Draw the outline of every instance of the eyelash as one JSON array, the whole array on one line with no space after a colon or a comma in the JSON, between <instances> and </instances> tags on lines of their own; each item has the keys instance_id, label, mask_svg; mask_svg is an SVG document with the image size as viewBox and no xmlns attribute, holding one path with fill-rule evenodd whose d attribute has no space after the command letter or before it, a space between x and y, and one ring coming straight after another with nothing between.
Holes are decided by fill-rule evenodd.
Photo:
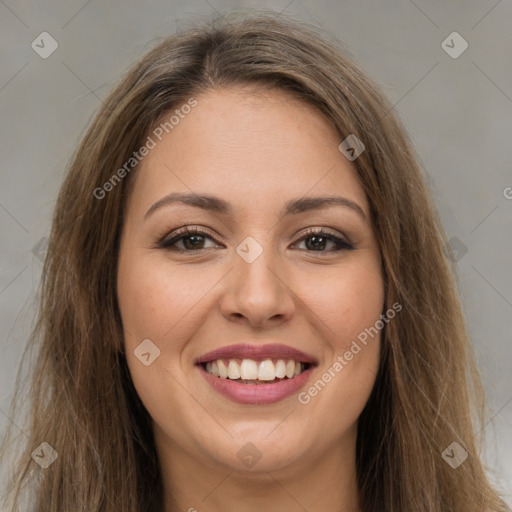
<instances>
[{"instance_id":1,"label":"eyelash","mask_svg":"<svg viewBox=\"0 0 512 512\"><path fill-rule=\"evenodd\" d=\"M159 241L157 245L160 248L175 252L195 254L205 249L190 250L177 248L175 244L180 241L191 236L200 236L210 238L216 243L213 236L207 231L194 227L185 227L176 231L171 238L164 238ZM323 250L321 251L307 250L305 251L316 253L330 253L345 250L353 250L356 248L351 243L331 233L324 231L326 228L308 228L306 231L296 243L301 242L311 237L316 236L323 238L333 242L337 245L336 249L328 251Z\"/></svg>"}]
</instances>

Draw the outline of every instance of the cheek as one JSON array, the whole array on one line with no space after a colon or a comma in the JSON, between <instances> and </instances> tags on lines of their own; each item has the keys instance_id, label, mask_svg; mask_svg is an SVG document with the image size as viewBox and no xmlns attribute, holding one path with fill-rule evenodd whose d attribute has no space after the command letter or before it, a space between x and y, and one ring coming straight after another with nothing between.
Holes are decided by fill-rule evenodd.
<instances>
[{"instance_id":1,"label":"cheek","mask_svg":"<svg viewBox=\"0 0 512 512\"><path fill-rule=\"evenodd\" d=\"M325 332L332 349L337 353L342 353L349 349L352 342L362 333L377 322L383 312L384 298L384 289L382 276L376 261L372 258L362 258L360 263L352 265L344 271L330 277L324 285L313 288L309 285L309 290L314 289L314 293L309 292L309 302L315 309L315 313L322 321L326 328Z\"/></svg>"},{"instance_id":2,"label":"cheek","mask_svg":"<svg viewBox=\"0 0 512 512\"><path fill-rule=\"evenodd\" d=\"M188 313L209 288L204 284L204 291L194 283L178 269L170 273L168 261L155 261L134 250L127 249L124 255L130 254L130 257L120 257L118 272L118 300L123 324L126 358L129 370L137 393L152 417L162 424L171 424L173 420L167 416L168 408L162 408L162 404L168 404L170 410L177 407L182 411L186 411L186 407L182 402L188 403L189 395L183 392L175 379L175 373L178 369L181 353L186 343ZM144 340L151 340L157 349L158 357L152 359L154 349L150 344L149 348L151 364L147 365L137 357L138 348ZM185 412L179 422L187 423ZM177 392L168 394L173 388ZM164 340L172 340L171 344Z\"/></svg>"},{"instance_id":3,"label":"cheek","mask_svg":"<svg viewBox=\"0 0 512 512\"><path fill-rule=\"evenodd\" d=\"M145 260L141 257L120 263L118 277L118 299L126 335L130 338L151 338L162 341L187 314L191 309L207 292L211 286L208 279L199 279L197 272L194 277L191 273L176 269L169 271L169 262L163 261ZM133 339L125 340L132 343Z\"/></svg>"},{"instance_id":4,"label":"cheek","mask_svg":"<svg viewBox=\"0 0 512 512\"><path fill-rule=\"evenodd\" d=\"M308 404L317 410L325 410L333 423L333 429L345 428L359 416L370 395L378 370L380 355L380 343L383 324L381 319L384 303L384 286L379 264L375 257L363 258L356 264L350 266L350 270L338 273L336 277L317 290L315 294L310 296L310 304L314 304L314 313L320 318L325 340L329 345L329 355L322 365L322 371L298 399L303 404Z\"/></svg>"}]
</instances>

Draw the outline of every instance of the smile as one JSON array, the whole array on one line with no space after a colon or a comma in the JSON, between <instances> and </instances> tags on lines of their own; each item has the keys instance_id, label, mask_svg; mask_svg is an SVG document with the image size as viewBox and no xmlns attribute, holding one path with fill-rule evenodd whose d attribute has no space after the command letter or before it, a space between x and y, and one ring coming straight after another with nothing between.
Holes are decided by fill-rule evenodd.
<instances>
[{"instance_id":1,"label":"smile","mask_svg":"<svg viewBox=\"0 0 512 512\"><path fill-rule=\"evenodd\" d=\"M262 361L258 361L251 359L218 359L204 364L205 371L216 377L238 381L247 384L265 384L278 381L285 379L291 379L299 375L309 368L309 363L302 363L291 359L287 360L281 359L276 360L266 359Z\"/></svg>"},{"instance_id":2,"label":"smile","mask_svg":"<svg viewBox=\"0 0 512 512\"><path fill-rule=\"evenodd\" d=\"M299 391L308 379L317 363L313 357L288 346L275 344L266 345L234 345L215 350L204 355L196 360L196 365L207 382L215 391L234 402L255 405L271 404L282 400Z\"/></svg>"}]
</instances>

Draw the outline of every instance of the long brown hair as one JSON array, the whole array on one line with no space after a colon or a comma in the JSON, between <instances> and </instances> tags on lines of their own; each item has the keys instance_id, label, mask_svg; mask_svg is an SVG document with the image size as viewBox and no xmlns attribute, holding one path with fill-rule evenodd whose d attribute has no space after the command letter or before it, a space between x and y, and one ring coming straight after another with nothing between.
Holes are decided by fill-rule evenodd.
<instances>
[{"instance_id":1,"label":"long brown hair","mask_svg":"<svg viewBox=\"0 0 512 512\"><path fill-rule=\"evenodd\" d=\"M215 88L248 85L282 89L319 109L337 132L341 140L354 133L367 148L353 163L368 198L383 261L387 307L397 302L403 306L399 316L384 328L380 369L371 396L358 422L357 470L362 508L365 512L502 512L508 509L489 483L480 458L478 433L483 417L483 393L469 345L451 266L444 253L446 238L434 208L413 149L392 108L360 67L340 50L337 42L313 27L267 13L252 15L239 13L164 39L128 72L105 101L76 152L58 198L42 275L39 314L30 345L36 355L30 363L31 384L26 393L30 401L28 441L19 446L4 510L19 510L24 488L34 504L22 509L35 511L140 512L161 510L162 487L149 417L134 388L121 347L123 334L116 296L116 269L123 210L136 167L108 188L105 184L134 154L165 115L199 94ZM44 441L59 455L50 467L41 470L30 454ZM456 470L444 461L441 453L455 441L470 455ZM19 390L11 414L18 413L23 401Z\"/></svg>"}]
</instances>

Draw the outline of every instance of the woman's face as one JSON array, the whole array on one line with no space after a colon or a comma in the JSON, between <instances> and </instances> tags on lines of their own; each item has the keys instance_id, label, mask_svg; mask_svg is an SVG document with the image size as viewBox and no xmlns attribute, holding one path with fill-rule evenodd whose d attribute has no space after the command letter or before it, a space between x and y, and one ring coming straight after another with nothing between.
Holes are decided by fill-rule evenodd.
<instances>
[{"instance_id":1,"label":"woman's face","mask_svg":"<svg viewBox=\"0 0 512 512\"><path fill-rule=\"evenodd\" d=\"M119 256L118 291L127 360L136 390L152 418L159 456L191 461L212 469L221 467L237 471L304 470L321 457L354 458L357 420L369 397L377 373L381 335L368 336L362 344L362 332L378 323L385 304L380 256L371 223L368 201L351 164L338 149L341 140L321 113L280 91L262 93L236 87L196 96L197 104L160 138L151 135L156 145L143 160L127 205ZM171 200L171 194L185 194L189 199ZM197 234L183 233L183 228L197 229Z\"/></svg>"}]
</instances>

